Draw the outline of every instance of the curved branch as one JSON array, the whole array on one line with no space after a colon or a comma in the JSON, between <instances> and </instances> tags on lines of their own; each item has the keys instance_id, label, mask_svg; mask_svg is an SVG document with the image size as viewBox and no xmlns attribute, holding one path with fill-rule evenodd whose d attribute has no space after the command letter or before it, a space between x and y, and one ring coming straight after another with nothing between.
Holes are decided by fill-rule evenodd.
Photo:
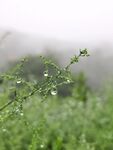
<instances>
[{"instance_id":1,"label":"curved branch","mask_svg":"<svg viewBox=\"0 0 113 150\"><path fill-rule=\"evenodd\" d=\"M4 109L14 102L15 101L10 101L4 105L0 108L0 111L4 110Z\"/></svg>"},{"instance_id":2,"label":"curved branch","mask_svg":"<svg viewBox=\"0 0 113 150\"><path fill-rule=\"evenodd\" d=\"M22 101L23 101L35 94L38 90L39 89L35 89L35 90L30 93L30 94L23 97L22 96ZM14 102L15 102L15 100L11 100L13 101L10 101L4 105L0 108L0 113L2 111Z\"/></svg>"}]
</instances>

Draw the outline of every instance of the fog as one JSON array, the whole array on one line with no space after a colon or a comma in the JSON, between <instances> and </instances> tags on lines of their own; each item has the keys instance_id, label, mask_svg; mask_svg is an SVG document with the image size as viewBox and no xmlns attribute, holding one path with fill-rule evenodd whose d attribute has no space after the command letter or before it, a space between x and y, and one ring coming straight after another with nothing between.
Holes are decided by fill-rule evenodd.
<instances>
[{"instance_id":1,"label":"fog","mask_svg":"<svg viewBox=\"0 0 113 150\"><path fill-rule=\"evenodd\" d=\"M93 1L89 0L55 0L6 0L0 0L0 27L10 28L14 29L18 31L35 34L45 37L50 38L55 38L63 40L74 41L74 42L78 41L87 43L95 41L112 41L113 39L112 34L113 36L113 1L111 0L97 0Z\"/></svg>"},{"instance_id":2,"label":"fog","mask_svg":"<svg viewBox=\"0 0 113 150\"><path fill-rule=\"evenodd\" d=\"M0 68L3 68L9 61L13 61L26 55L31 54L38 54L51 53L58 56L59 60L62 65L66 64L70 57L80 48L87 48L91 55L86 61L86 59L82 61L75 67L72 68L75 72L83 70L85 73L89 81L93 85L98 85L102 80L106 80L108 78L112 78L113 53L113 0L97 0L93 1L89 0L52 0L41 0L43 1L35 0L0 0Z\"/></svg>"}]
</instances>

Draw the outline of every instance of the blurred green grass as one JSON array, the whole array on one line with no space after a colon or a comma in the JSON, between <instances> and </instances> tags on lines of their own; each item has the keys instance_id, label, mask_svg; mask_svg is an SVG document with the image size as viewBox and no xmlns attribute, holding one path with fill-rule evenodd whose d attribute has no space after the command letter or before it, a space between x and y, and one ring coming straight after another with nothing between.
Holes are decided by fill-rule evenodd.
<instances>
[{"instance_id":1,"label":"blurred green grass","mask_svg":"<svg viewBox=\"0 0 113 150\"><path fill-rule=\"evenodd\" d=\"M49 150L113 150L113 97L112 86L103 91L102 95L88 93L87 99L86 103L77 100L73 97L67 97L63 98L55 96L50 96L49 98L42 102L40 96L36 95L29 99L24 105L24 115L18 114L18 113L8 117L7 114L10 109L11 108L7 108L4 112L1 112L0 117L0 150L42 150L40 149ZM5 100L6 97L0 96L2 98L0 102L2 104L3 99ZM3 114L5 117L3 118Z\"/></svg>"}]
</instances>

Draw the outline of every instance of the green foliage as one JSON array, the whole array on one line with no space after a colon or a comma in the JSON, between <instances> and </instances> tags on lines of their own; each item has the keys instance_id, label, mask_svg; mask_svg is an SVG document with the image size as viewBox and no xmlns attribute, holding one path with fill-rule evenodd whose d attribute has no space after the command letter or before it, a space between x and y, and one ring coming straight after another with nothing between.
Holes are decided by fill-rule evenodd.
<instances>
[{"instance_id":1,"label":"green foliage","mask_svg":"<svg viewBox=\"0 0 113 150\"><path fill-rule=\"evenodd\" d=\"M28 80L22 77L23 69L25 63L28 59L23 59L17 67L6 73L0 76L0 103L1 107L0 112L0 150L64 150L113 150L113 132L112 134L113 126L113 97L112 86L107 87L101 96L96 95L92 94L86 86L85 82L85 78L82 73L76 76L75 83L73 83L72 77L69 69L71 64L78 62L78 58L81 56L88 55L86 50L82 50L78 56L74 56L71 61L65 68L61 68L51 61L42 56L41 59L43 61L44 67L43 78L38 80ZM62 85L66 86L71 83L73 86L73 96L63 98L57 96L58 90ZM87 97L87 101L84 108L84 101Z\"/></svg>"},{"instance_id":2,"label":"green foliage","mask_svg":"<svg viewBox=\"0 0 113 150\"><path fill-rule=\"evenodd\" d=\"M43 62L39 57L35 56L31 56L27 57L28 61L24 62L24 64L22 68L22 71L20 73L20 77L27 81L33 82L33 80L35 81L40 80L44 80L44 76L45 77L49 76L47 75L50 74L54 75L56 72L56 71L52 65L48 67L48 70L46 67ZM64 85L58 88L58 93L56 93L60 96L67 96L71 94L70 90L71 90L72 85L70 83L67 87L67 85ZM51 54L50 56L46 56L46 59L50 60L52 59L52 63L56 64L56 67L57 65L60 69L60 66L58 62L54 57L52 58L51 58ZM15 62L14 62L9 65L9 69L14 68L19 62L17 61Z\"/></svg>"},{"instance_id":3,"label":"green foliage","mask_svg":"<svg viewBox=\"0 0 113 150\"><path fill-rule=\"evenodd\" d=\"M113 150L113 135L111 131L113 130L113 118L111 114L113 113L113 109L112 108L113 104L112 100L113 96L112 91L112 87L101 97L91 94L85 82L85 76L81 73L73 80L70 70L70 66L78 61L81 56L89 56L86 50L80 50L79 55L72 57L69 63L66 67L62 68L55 64L51 60L41 56L40 58L43 63L44 68L43 77L39 79L29 80L26 79L21 75L24 74L23 70L24 64L29 60L24 59L14 68L0 76L0 106L1 104L0 113L0 149L3 150L42 150L40 149L49 150L109 150ZM64 86L62 85L68 86L68 84L72 84L73 86L72 96L63 98L57 96L60 87ZM83 104L87 99L87 103Z\"/></svg>"},{"instance_id":4,"label":"green foliage","mask_svg":"<svg viewBox=\"0 0 113 150\"><path fill-rule=\"evenodd\" d=\"M89 94L87 103L85 108L83 102L77 101L73 98L69 97L63 100L56 97L49 97L45 102L41 103L40 98L35 95L32 98L32 100L27 101L24 106L24 110L23 111L24 115L20 115L18 112L14 115L7 118L4 122L0 124L1 128L0 133L0 148L4 150L5 149L18 150L22 149L27 150L37 150L35 149L42 150L40 149L49 150L76 150L74 149L81 150L104 150L109 149L107 150L112 150L113 146L113 135L111 131L113 130L113 117L112 115L113 111L112 107L113 103L112 99L108 99L107 100L107 96L103 103L103 99L96 96ZM1 123L2 118L0 116L0 121ZM6 111L4 115L9 112ZM113 97L113 93L108 93L111 94ZM108 97L111 97L110 94Z\"/></svg>"},{"instance_id":5,"label":"green foliage","mask_svg":"<svg viewBox=\"0 0 113 150\"><path fill-rule=\"evenodd\" d=\"M87 100L87 96L90 91L86 83L86 79L83 72L81 72L76 76L75 77L75 84L72 91L72 96L77 100L86 102Z\"/></svg>"},{"instance_id":6,"label":"green foliage","mask_svg":"<svg viewBox=\"0 0 113 150\"><path fill-rule=\"evenodd\" d=\"M49 73L50 74L54 75L56 72L56 71L52 65L48 67L48 68L47 70L44 64L41 60L41 59L35 56L29 56L27 57L28 61L25 61L23 67L22 66L22 71L20 73L20 77L24 79L25 80L32 82L37 80L44 80L44 76L47 77ZM68 84L64 84L61 86L59 86L57 94L59 96L65 97L67 96L71 96L72 94L72 88L76 86L75 85L74 83L77 83L77 86L80 86L81 89L81 81L78 79L76 78L78 78L79 74L77 75L74 74L71 80L73 80L73 84L71 81L71 83L67 85ZM84 51L83 49L83 53L80 49L80 52L78 56L76 54L75 56L71 58L70 63L70 64L74 62L78 62L80 56L84 55L83 54L88 56L88 53L86 53L86 48ZM50 61L52 58L52 63L53 63L60 68L61 68L58 62L54 57L49 54L49 55L45 57ZM12 63L9 66L10 69L15 67L19 62L17 61ZM84 79L84 84L85 82L85 77ZM69 79L68 82L70 82ZM76 75L77 77L75 77ZM80 81L80 83L78 82Z\"/></svg>"},{"instance_id":7,"label":"green foliage","mask_svg":"<svg viewBox=\"0 0 113 150\"><path fill-rule=\"evenodd\" d=\"M4 84L8 87L5 90L6 94L9 99L9 102L4 105L4 106L0 108L0 112L1 111L6 107L13 103L15 104L13 105L21 106L21 110L22 109L22 105L24 101L25 101L30 97L36 93L37 93L43 98L41 99L46 99L48 95L56 95L58 87L63 86L61 85L69 84L72 82L73 82L71 77L70 66L75 63L79 61L74 58L78 58L78 59L82 56L88 56L86 49L84 50L80 50L80 52L78 56L75 55L75 56L71 58L71 60L68 65L64 68L61 68L51 61L51 60L41 56L42 57L40 57L43 62L45 69L44 74L44 78L41 79L43 80L36 80L32 82L28 81L27 81L23 78L22 77L23 72L22 68L24 67L24 63L28 60L26 59L22 59L20 63L21 64L19 64L9 72L3 75L1 75L1 80L2 80L6 83Z\"/></svg>"},{"instance_id":8,"label":"green foliage","mask_svg":"<svg viewBox=\"0 0 113 150\"><path fill-rule=\"evenodd\" d=\"M28 81L32 81L33 79L38 80L43 79L43 74L45 70L45 67L41 59L40 58L40 57L35 56L31 56L31 55L27 57L27 61L25 61L23 66L22 69L24 71L20 72L20 76L26 80ZM17 65L17 63L18 65L20 61L16 61L11 63L10 63L8 68L9 70L16 67ZM59 65L59 64L55 58L51 56L46 56L45 55L46 59L50 60L51 58L52 62L54 62L58 67ZM51 73L53 70L52 71L50 67L49 70Z\"/></svg>"}]
</instances>

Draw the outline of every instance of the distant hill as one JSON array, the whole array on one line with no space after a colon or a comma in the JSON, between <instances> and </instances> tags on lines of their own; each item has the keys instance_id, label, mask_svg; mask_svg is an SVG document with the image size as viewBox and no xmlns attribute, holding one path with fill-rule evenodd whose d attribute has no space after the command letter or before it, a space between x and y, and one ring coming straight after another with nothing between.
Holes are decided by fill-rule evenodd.
<instances>
[{"instance_id":1,"label":"distant hill","mask_svg":"<svg viewBox=\"0 0 113 150\"><path fill-rule=\"evenodd\" d=\"M42 38L41 36L40 38L36 36L24 34L25 33L19 33L14 31L0 30L0 64L7 63L5 62L11 61L23 56L24 55L33 54L37 54L45 52L45 53L49 53L50 51L54 51L54 54L57 50L61 51L68 48L68 44L66 44L57 40Z\"/></svg>"},{"instance_id":2,"label":"distant hill","mask_svg":"<svg viewBox=\"0 0 113 150\"><path fill-rule=\"evenodd\" d=\"M61 58L63 60L65 60L68 51L70 56L74 51L75 54L75 48L79 47L80 44L78 43L73 43L65 41L61 41L56 39L51 39L40 37L39 37L36 35L29 35L24 33L16 32L17 31L3 30L4 29L0 30L0 66L7 63L8 61L12 61L23 56L30 54L40 54L44 53L48 54L50 53L57 56L57 52L58 54L59 59L60 57L61 56L63 56L63 59ZM59 54L61 54L60 56L59 56ZM65 56L64 54L65 52Z\"/></svg>"},{"instance_id":3,"label":"distant hill","mask_svg":"<svg viewBox=\"0 0 113 150\"><path fill-rule=\"evenodd\" d=\"M15 32L17 31L2 30L1 28L0 33L0 68L4 65L6 65L9 61L13 61L22 57L29 54L51 54L56 56L59 60L62 65L64 65L68 62L70 57L77 52L76 50L80 48L84 48L86 47L91 50L91 52L90 50L91 55L89 58L81 60L79 64L78 64L71 68L73 68L74 72L83 71L84 71L88 78L89 84L95 86L99 85L102 81L113 75L112 66L113 68L113 45L107 42L94 44L89 43L88 46L86 44L82 43L74 43L65 41L61 41L56 39L50 39L39 37L35 35L28 35L23 33Z\"/></svg>"}]
</instances>

